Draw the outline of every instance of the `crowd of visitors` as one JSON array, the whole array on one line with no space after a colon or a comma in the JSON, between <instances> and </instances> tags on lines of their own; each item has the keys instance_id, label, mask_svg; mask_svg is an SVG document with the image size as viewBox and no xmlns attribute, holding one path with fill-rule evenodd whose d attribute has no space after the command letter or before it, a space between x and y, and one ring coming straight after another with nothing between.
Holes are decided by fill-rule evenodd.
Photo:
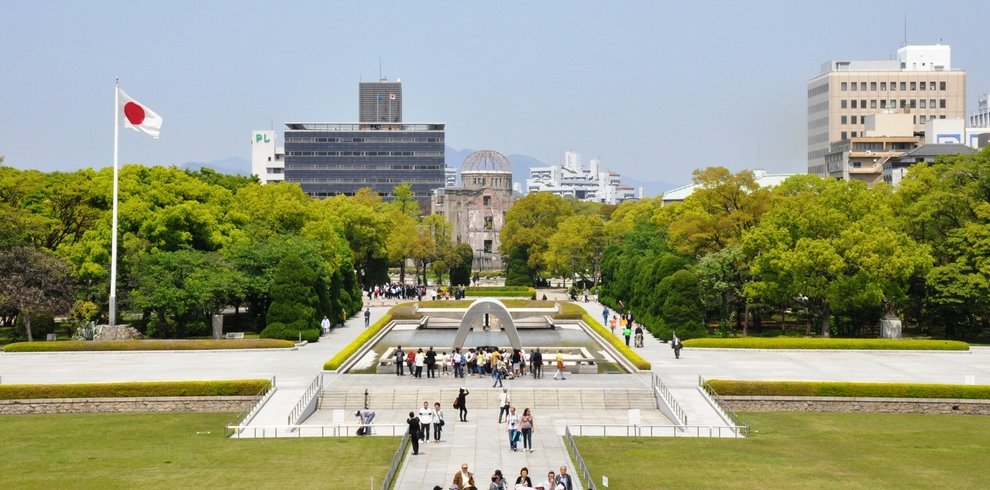
<instances>
[{"instance_id":1,"label":"crowd of visitors","mask_svg":"<svg viewBox=\"0 0 990 490\"><path fill-rule=\"evenodd\" d=\"M448 288L406 285L395 283L389 284L376 285L363 290L369 300L376 300L380 299L391 300L414 300L423 301L424 299L437 300L463 299L466 294L466 290L464 286L460 286Z\"/></svg>"},{"instance_id":2,"label":"crowd of visitors","mask_svg":"<svg viewBox=\"0 0 990 490\"><path fill-rule=\"evenodd\" d=\"M518 476L514 478L515 483L510 483L511 478L506 478L500 469L496 469L491 477L487 490L574 490L574 481L569 473L566 465L559 466L559 472L554 472L551 468L546 475L546 480L538 476L530 477L529 468L524 466L519 471ZM462 463L460 470L454 475L450 490L478 490L482 488L476 480L473 472L470 471L468 463ZM443 490L442 486L438 485L432 490Z\"/></svg>"}]
</instances>

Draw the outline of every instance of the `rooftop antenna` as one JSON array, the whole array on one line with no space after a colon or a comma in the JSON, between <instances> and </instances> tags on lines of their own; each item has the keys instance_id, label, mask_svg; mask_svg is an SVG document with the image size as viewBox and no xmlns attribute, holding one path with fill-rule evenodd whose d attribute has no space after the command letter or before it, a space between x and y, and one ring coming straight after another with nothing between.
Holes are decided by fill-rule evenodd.
<instances>
[{"instance_id":1,"label":"rooftop antenna","mask_svg":"<svg viewBox=\"0 0 990 490\"><path fill-rule=\"evenodd\" d=\"M904 28L903 37L904 35L902 47L907 46L907 14L905 11L904 18Z\"/></svg>"}]
</instances>

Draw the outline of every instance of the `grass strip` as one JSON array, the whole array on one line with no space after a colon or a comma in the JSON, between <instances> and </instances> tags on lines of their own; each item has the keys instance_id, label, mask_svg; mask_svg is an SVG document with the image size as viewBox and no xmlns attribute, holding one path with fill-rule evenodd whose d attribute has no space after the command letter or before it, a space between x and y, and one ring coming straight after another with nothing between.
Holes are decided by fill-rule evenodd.
<instances>
[{"instance_id":1,"label":"grass strip","mask_svg":"<svg viewBox=\"0 0 990 490\"><path fill-rule=\"evenodd\" d=\"M852 350L969 350L969 344L964 342L945 340L878 339L820 338L804 338L782 337L772 338L750 337L740 338L697 338L683 341L684 347L703 348L775 349L821 349Z\"/></svg>"},{"instance_id":2,"label":"grass strip","mask_svg":"<svg viewBox=\"0 0 990 490\"><path fill-rule=\"evenodd\" d=\"M15 415L0 417L0 431L3 435L3 457L0 461L4 489L59 488L106 490L111 489L224 489L229 488L278 489L367 489L372 481L379 487L395 452L399 438L381 436L358 438L229 439L224 437L224 425L232 416L228 413L186 413L142 414L116 414Z\"/></svg>"},{"instance_id":3,"label":"grass strip","mask_svg":"<svg viewBox=\"0 0 990 490\"><path fill-rule=\"evenodd\" d=\"M864 383L840 382L769 381L707 380L706 384L720 395L759 396L845 397L920 398L981 399L990 399L990 385L963 385L907 383Z\"/></svg>"},{"instance_id":4,"label":"grass strip","mask_svg":"<svg viewBox=\"0 0 990 490\"><path fill-rule=\"evenodd\" d=\"M145 351L168 350L209 350L290 348L294 346L293 341L270 339L230 339L214 340L210 339L184 340L165 340L149 339L145 340L96 341L44 341L12 343L4 346L3 352L48 352L71 351Z\"/></svg>"},{"instance_id":5,"label":"grass strip","mask_svg":"<svg viewBox=\"0 0 990 490\"><path fill-rule=\"evenodd\" d=\"M609 489L709 488L754 489L864 489L987 488L986 466L990 449L990 426L982 416L911 414L815 413L789 412L785 413L742 413L742 417L753 428L753 435L747 439L582 437L575 438L596 483L600 483L603 474L609 478Z\"/></svg>"},{"instance_id":6,"label":"grass strip","mask_svg":"<svg viewBox=\"0 0 990 490\"><path fill-rule=\"evenodd\" d=\"M27 399L77 398L119 398L152 397L203 396L252 396L271 386L270 380L262 379L247 379L243 380L185 381L98 383L54 384L0 384L0 399L8 400Z\"/></svg>"}]
</instances>

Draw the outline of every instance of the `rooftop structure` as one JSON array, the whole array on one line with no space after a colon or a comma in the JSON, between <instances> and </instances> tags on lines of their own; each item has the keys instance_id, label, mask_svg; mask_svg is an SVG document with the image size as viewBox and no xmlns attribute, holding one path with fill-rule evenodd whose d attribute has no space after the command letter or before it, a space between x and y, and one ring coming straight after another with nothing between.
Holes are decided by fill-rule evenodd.
<instances>
[{"instance_id":1,"label":"rooftop structure","mask_svg":"<svg viewBox=\"0 0 990 490\"><path fill-rule=\"evenodd\" d=\"M768 173L764 170L760 169L753 170L756 183L761 187L766 188L775 187L788 178L797 174L789 173ZM661 201L663 205L674 204L672 203L682 202L699 188L699 184L691 184L679 187L663 193Z\"/></svg>"},{"instance_id":2,"label":"rooftop structure","mask_svg":"<svg viewBox=\"0 0 990 490\"><path fill-rule=\"evenodd\" d=\"M564 164L540 167L531 167L530 178L526 180L526 192L549 192L564 197L573 197L577 199L614 204L627 200L642 197L642 189L638 194L631 186L622 184L620 174L601 170L601 161L593 158L589 163L589 168L584 168L578 153L565 151Z\"/></svg>"}]
</instances>

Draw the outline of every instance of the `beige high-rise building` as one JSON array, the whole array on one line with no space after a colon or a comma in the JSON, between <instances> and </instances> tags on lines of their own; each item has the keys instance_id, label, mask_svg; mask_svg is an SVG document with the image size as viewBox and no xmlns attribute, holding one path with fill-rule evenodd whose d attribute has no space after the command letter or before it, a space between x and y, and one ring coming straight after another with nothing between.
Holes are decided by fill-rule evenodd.
<instances>
[{"instance_id":1,"label":"beige high-rise building","mask_svg":"<svg viewBox=\"0 0 990 490\"><path fill-rule=\"evenodd\" d=\"M895 60L829 61L822 65L822 73L808 81L808 173L825 177L842 169L830 169L826 157L830 152L831 144L863 135L867 116L880 113L896 113L911 114L915 132L922 132L927 121L931 119L961 118L965 116L966 72L951 67L951 51L949 45L924 45L920 46L906 46L899 49Z\"/></svg>"}]
</instances>

